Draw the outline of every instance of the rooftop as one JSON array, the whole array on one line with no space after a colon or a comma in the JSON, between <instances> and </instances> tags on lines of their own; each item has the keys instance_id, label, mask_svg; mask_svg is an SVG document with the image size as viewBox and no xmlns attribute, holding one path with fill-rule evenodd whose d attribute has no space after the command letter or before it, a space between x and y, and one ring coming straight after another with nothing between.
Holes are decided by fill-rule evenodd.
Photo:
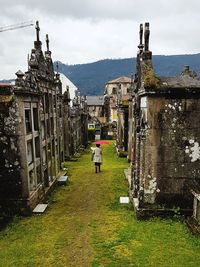
<instances>
[{"instance_id":1,"label":"rooftop","mask_svg":"<svg viewBox=\"0 0 200 267\"><path fill-rule=\"evenodd\" d=\"M87 105L90 106L103 106L104 104L104 96L86 96L87 101Z\"/></svg>"},{"instance_id":2,"label":"rooftop","mask_svg":"<svg viewBox=\"0 0 200 267\"><path fill-rule=\"evenodd\" d=\"M188 75L180 75L182 76L174 77L159 77L159 78L161 82L161 87L179 88L200 88L200 80L199 80Z\"/></svg>"},{"instance_id":3,"label":"rooftop","mask_svg":"<svg viewBox=\"0 0 200 267\"><path fill-rule=\"evenodd\" d=\"M13 86L11 85L13 84L9 83L0 82L0 87L8 87Z\"/></svg>"},{"instance_id":4,"label":"rooftop","mask_svg":"<svg viewBox=\"0 0 200 267\"><path fill-rule=\"evenodd\" d=\"M119 77L113 80L107 82L107 84L118 83L132 83L132 79L130 77L122 76L120 77Z\"/></svg>"}]
</instances>

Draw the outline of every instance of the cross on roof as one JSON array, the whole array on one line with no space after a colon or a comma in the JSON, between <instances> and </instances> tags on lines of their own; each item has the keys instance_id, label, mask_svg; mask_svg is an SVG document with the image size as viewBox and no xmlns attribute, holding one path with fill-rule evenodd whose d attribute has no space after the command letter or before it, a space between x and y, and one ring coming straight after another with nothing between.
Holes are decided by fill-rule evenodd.
<instances>
[{"instance_id":1,"label":"cross on roof","mask_svg":"<svg viewBox=\"0 0 200 267\"><path fill-rule=\"evenodd\" d=\"M36 28L35 26L36 32L36 39L39 43L40 40L39 39L39 33L40 29L39 25L39 21L36 21Z\"/></svg>"},{"instance_id":2,"label":"cross on roof","mask_svg":"<svg viewBox=\"0 0 200 267\"><path fill-rule=\"evenodd\" d=\"M47 33L46 35L46 42L47 50L49 53L49 38Z\"/></svg>"}]
</instances>

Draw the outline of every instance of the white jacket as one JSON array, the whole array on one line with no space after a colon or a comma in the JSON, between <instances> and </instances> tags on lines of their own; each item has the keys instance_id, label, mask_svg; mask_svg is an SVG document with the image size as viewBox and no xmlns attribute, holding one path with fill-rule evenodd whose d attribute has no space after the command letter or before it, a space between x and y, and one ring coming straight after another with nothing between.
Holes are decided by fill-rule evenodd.
<instances>
[{"instance_id":1,"label":"white jacket","mask_svg":"<svg viewBox=\"0 0 200 267\"><path fill-rule=\"evenodd\" d=\"M97 147L93 150L93 162L100 163L102 162L102 152L101 148Z\"/></svg>"}]
</instances>

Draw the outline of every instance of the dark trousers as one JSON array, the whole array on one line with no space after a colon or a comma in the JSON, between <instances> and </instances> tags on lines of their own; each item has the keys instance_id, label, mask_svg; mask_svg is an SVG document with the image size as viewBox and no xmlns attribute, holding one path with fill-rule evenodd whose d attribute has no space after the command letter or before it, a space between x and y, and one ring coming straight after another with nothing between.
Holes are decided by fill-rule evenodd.
<instances>
[{"instance_id":1,"label":"dark trousers","mask_svg":"<svg viewBox=\"0 0 200 267\"><path fill-rule=\"evenodd\" d=\"M95 162L95 172L97 172L95 173L100 172L100 167L101 163L99 163Z\"/></svg>"}]
</instances>

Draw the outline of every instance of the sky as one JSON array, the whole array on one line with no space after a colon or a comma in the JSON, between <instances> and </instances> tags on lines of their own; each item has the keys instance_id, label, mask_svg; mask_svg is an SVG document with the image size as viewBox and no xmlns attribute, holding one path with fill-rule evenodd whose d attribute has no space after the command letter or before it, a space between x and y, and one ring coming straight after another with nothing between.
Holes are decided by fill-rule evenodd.
<instances>
[{"instance_id":1,"label":"sky","mask_svg":"<svg viewBox=\"0 0 200 267\"><path fill-rule=\"evenodd\" d=\"M154 55L191 54L200 53L200 31L199 20L200 0L139 0L55 0L0 0L1 11L0 22L0 27L3 27L28 21L34 21L39 20L40 28L40 38L43 44L43 50L46 50L45 39L46 32L49 34L50 44L50 49L52 52L52 57L54 61L58 60L66 64L79 64L92 62L108 58L126 58L135 57L137 52L137 46L139 42L139 23L150 22L150 49ZM15 78L15 74L20 68L23 72L27 70L27 56L33 47L35 36L35 27L28 27L22 29L0 32L0 60L1 64L0 79Z\"/></svg>"}]
</instances>

